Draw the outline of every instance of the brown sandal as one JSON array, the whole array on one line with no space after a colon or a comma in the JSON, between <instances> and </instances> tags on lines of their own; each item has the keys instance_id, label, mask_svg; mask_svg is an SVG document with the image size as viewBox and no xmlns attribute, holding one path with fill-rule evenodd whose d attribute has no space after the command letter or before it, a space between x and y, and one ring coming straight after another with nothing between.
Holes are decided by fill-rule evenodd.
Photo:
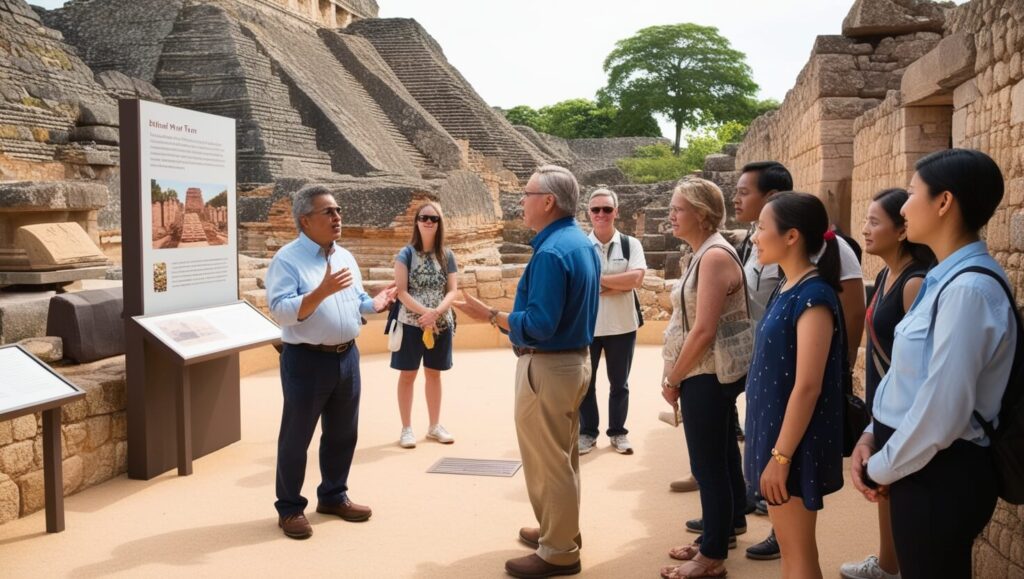
<instances>
[{"instance_id":1,"label":"brown sandal","mask_svg":"<svg viewBox=\"0 0 1024 579\"><path fill-rule=\"evenodd\" d=\"M685 545L673 548L669 552L669 556L673 559L681 561L689 561L695 558L699 553L700 544L694 542L693 544Z\"/></svg>"},{"instance_id":2,"label":"brown sandal","mask_svg":"<svg viewBox=\"0 0 1024 579\"><path fill-rule=\"evenodd\" d=\"M727 576L727 570L724 565L724 561L702 560L692 559L686 563L676 566L669 566L661 568L661 577L664 579L684 579L717 578ZM687 565L690 565L694 567L691 571L684 574L682 568Z\"/></svg>"}]
</instances>

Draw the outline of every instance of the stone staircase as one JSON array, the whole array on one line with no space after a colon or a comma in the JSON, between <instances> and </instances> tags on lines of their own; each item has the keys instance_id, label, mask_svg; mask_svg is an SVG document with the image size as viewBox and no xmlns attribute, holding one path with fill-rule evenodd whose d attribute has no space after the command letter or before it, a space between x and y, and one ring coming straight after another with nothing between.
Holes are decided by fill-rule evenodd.
<instances>
[{"instance_id":1,"label":"stone staircase","mask_svg":"<svg viewBox=\"0 0 1024 579\"><path fill-rule=\"evenodd\" d=\"M507 168L524 178L545 161L544 155L483 101L468 82L448 63L436 42L413 20L401 19L372 19L355 22L347 28L346 32L360 35L369 40L417 102L433 115L453 137L469 141L472 148L488 156L500 159Z\"/></svg>"},{"instance_id":2,"label":"stone staircase","mask_svg":"<svg viewBox=\"0 0 1024 579\"><path fill-rule=\"evenodd\" d=\"M206 5L185 7L166 41L154 82L170 104L237 119L237 172L239 182L269 182L284 176L320 176L332 173L330 157L316 147L316 131L303 124L303 119L292 105L289 89L275 73L271 62L252 40L218 7Z\"/></svg>"},{"instance_id":3,"label":"stone staircase","mask_svg":"<svg viewBox=\"0 0 1024 579\"><path fill-rule=\"evenodd\" d=\"M207 240L201 220L197 213L188 212L184 216L181 238L180 243L195 243L206 242Z\"/></svg>"}]
</instances>

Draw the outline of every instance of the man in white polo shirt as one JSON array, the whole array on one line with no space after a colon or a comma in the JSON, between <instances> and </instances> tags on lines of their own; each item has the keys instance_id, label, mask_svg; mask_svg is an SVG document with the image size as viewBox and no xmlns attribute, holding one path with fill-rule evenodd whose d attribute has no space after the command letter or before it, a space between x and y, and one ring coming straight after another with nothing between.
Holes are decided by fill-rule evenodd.
<instances>
[{"instance_id":1,"label":"man in white polo shirt","mask_svg":"<svg viewBox=\"0 0 1024 579\"><path fill-rule=\"evenodd\" d=\"M603 351L605 357L608 379L610 384L607 434L614 449L621 454L633 454L633 449L627 437L628 431L625 426L629 401L628 381L636 340L637 329L642 322L635 290L641 286L647 266L642 246L637 239L622 234L614 227L618 214L618 198L614 191L602 188L592 192L589 199L588 214L593 227L589 237L601 259L601 293L594 339L590 347L592 371L589 389L580 406L580 425L579 448L580 454L586 454L594 449L599 432L600 419L596 394L597 371Z\"/></svg>"}]
</instances>

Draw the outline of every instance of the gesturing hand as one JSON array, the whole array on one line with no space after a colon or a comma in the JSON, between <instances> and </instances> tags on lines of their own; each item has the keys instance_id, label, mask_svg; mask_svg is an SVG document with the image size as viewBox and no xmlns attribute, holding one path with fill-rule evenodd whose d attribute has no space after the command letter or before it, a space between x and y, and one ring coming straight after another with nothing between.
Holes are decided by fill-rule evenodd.
<instances>
[{"instance_id":1,"label":"gesturing hand","mask_svg":"<svg viewBox=\"0 0 1024 579\"><path fill-rule=\"evenodd\" d=\"M326 272L316 291L324 298L328 297L351 286L353 282L353 278L349 268L345 267L337 272L333 272L330 262L328 260Z\"/></svg>"},{"instance_id":2,"label":"gesturing hand","mask_svg":"<svg viewBox=\"0 0 1024 579\"><path fill-rule=\"evenodd\" d=\"M396 284L393 282L378 293L373 299L374 308L376 312L381 312L388 308L396 299L397 291Z\"/></svg>"},{"instance_id":3,"label":"gesturing hand","mask_svg":"<svg viewBox=\"0 0 1024 579\"><path fill-rule=\"evenodd\" d=\"M455 301L454 305L472 318L479 321L485 321L489 320L491 311L490 307L480 300L473 296L468 294L463 289L462 293L463 300L459 301Z\"/></svg>"}]
</instances>

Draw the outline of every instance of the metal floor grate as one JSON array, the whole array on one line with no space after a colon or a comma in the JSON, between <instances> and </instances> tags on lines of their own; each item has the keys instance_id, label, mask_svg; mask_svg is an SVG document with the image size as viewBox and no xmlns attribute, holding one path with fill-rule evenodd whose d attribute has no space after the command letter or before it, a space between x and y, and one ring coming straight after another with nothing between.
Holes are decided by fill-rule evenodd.
<instances>
[{"instance_id":1,"label":"metal floor grate","mask_svg":"<svg viewBox=\"0 0 1024 579\"><path fill-rule=\"evenodd\" d=\"M505 477L513 477L520 468L522 463L515 460L500 460L453 458L442 458L428 469L428 473Z\"/></svg>"}]
</instances>

